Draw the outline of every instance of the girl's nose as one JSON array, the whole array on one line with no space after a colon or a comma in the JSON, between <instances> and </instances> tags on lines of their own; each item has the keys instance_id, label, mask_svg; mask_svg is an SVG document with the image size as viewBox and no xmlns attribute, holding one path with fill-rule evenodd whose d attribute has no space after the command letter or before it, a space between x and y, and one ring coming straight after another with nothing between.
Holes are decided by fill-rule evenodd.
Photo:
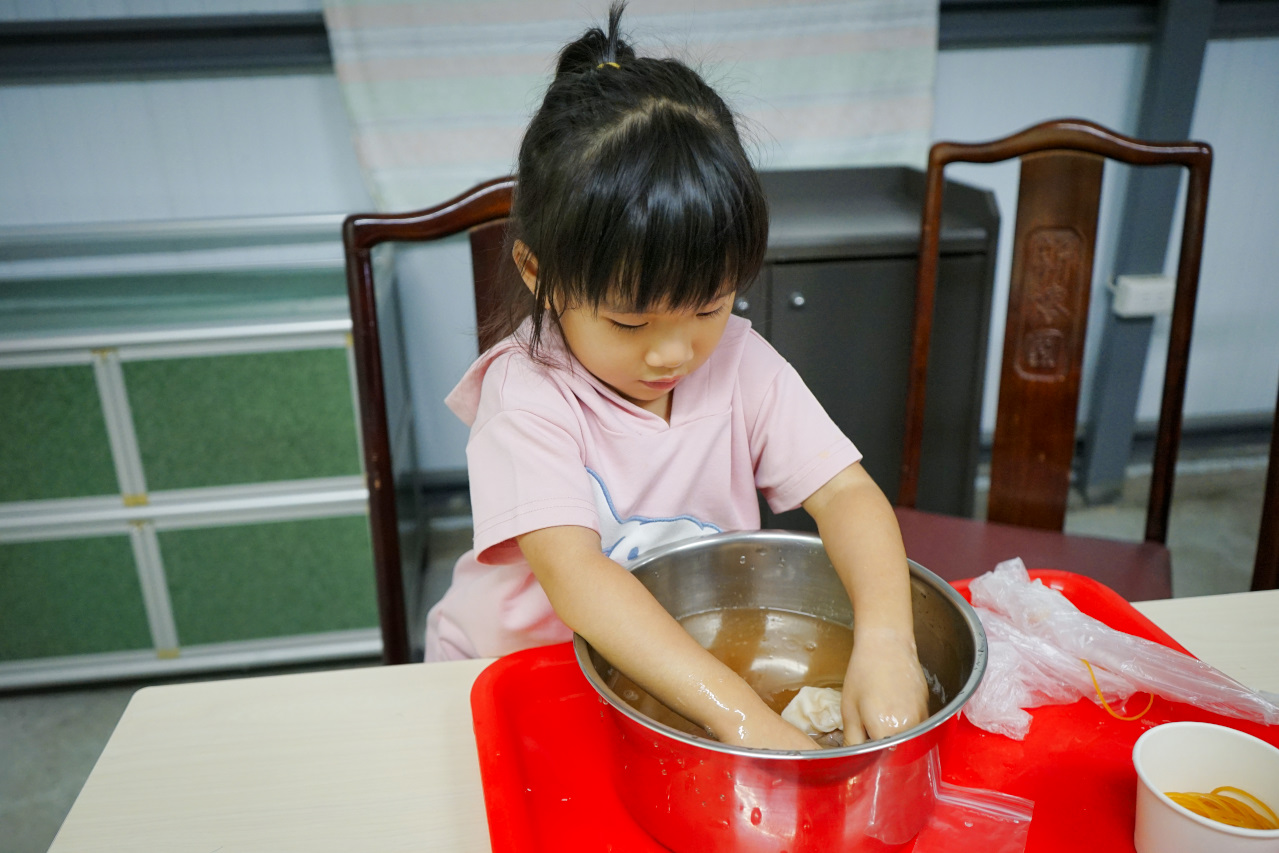
<instances>
[{"instance_id":1,"label":"girl's nose","mask_svg":"<svg viewBox=\"0 0 1279 853\"><path fill-rule=\"evenodd\" d=\"M691 342L680 336L668 336L654 343L649 349L646 355L646 363L649 367L668 370L677 368L689 360L693 356Z\"/></svg>"}]
</instances>

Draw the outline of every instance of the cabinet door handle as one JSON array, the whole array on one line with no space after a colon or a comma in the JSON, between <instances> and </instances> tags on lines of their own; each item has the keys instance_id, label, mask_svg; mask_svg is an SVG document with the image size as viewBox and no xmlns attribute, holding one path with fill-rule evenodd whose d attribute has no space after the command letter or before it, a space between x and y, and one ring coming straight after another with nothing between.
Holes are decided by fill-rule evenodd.
<instances>
[{"instance_id":1,"label":"cabinet door handle","mask_svg":"<svg viewBox=\"0 0 1279 853\"><path fill-rule=\"evenodd\" d=\"M750 302L744 298L740 298L735 301L734 308L738 313L745 313L750 311Z\"/></svg>"},{"instance_id":2,"label":"cabinet door handle","mask_svg":"<svg viewBox=\"0 0 1279 853\"><path fill-rule=\"evenodd\" d=\"M801 309L806 305L806 300L803 294L798 292L794 292L789 297L789 303L792 308L797 309Z\"/></svg>"}]
</instances>

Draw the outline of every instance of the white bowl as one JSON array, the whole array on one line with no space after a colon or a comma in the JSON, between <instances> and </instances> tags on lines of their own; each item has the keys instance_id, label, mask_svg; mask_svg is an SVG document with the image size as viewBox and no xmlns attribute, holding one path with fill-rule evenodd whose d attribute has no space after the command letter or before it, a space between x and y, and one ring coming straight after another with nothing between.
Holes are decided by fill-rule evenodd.
<instances>
[{"instance_id":1,"label":"white bowl","mask_svg":"<svg viewBox=\"0 0 1279 853\"><path fill-rule=\"evenodd\" d=\"M1219 786L1234 786L1255 795L1273 809L1279 809L1279 749L1255 737L1224 726L1195 722L1173 722L1151 728L1136 741L1132 755L1138 778L1134 843L1138 853L1279 853L1279 830L1242 829L1200 816L1172 801L1164 792L1208 792Z\"/></svg>"}]
</instances>

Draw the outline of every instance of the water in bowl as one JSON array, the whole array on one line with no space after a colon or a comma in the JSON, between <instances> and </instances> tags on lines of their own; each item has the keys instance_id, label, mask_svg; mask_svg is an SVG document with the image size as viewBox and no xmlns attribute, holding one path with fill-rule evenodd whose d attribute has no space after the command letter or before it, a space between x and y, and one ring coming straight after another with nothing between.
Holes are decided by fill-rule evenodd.
<instances>
[{"instance_id":1,"label":"water in bowl","mask_svg":"<svg viewBox=\"0 0 1279 853\"><path fill-rule=\"evenodd\" d=\"M740 676L756 691L770 708L779 714L803 686L841 688L853 644L852 628L810 615L768 608L746 608L709 611L681 618L680 624L704 647ZM690 735L707 737L707 733L699 726L664 706L623 674L610 666L602 675L610 688L637 711L660 723ZM935 713L944 703L940 684L926 672L931 688L929 714Z\"/></svg>"}]
</instances>

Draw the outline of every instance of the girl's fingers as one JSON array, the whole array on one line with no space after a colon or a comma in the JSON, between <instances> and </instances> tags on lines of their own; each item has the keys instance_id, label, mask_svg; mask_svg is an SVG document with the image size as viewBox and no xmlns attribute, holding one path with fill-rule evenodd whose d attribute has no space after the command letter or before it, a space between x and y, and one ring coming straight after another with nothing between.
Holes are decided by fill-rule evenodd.
<instances>
[{"instance_id":1,"label":"girl's fingers","mask_svg":"<svg viewBox=\"0 0 1279 853\"><path fill-rule=\"evenodd\" d=\"M860 656L854 650L854 660L850 662L846 687L850 692L841 705L845 715L845 731L850 728L848 715L851 710L861 728L871 740L888 737L915 726L926 718L928 695L927 683L913 649L896 648L890 645L871 650L863 648Z\"/></svg>"},{"instance_id":2,"label":"girl's fingers","mask_svg":"<svg viewBox=\"0 0 1279 853\"><path fill-rule=\"evenodd\" d=\"M841 703L841 712L843 716L843 741L845 746L850 746L862 743L866 740L866 733L864 729L856 696L845 695Z\"/></svg>"}]
</instances>

